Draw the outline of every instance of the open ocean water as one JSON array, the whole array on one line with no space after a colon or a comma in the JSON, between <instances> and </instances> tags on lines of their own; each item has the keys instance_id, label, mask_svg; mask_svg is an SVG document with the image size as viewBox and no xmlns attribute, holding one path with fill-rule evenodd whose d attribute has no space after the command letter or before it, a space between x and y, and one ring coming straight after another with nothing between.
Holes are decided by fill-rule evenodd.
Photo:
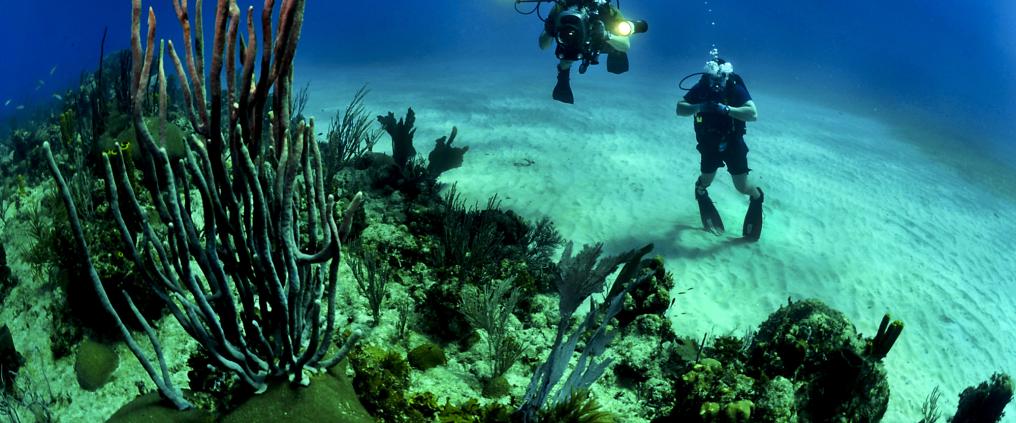
<instances>
[{"instance_id":1,"label":"open ocean water","mask_svg":"<svg viewBox=\"0 0 1016 423\"><path fill-rule=\"evenodd\" d=\"M371 90L364 103L376 114L415 107L419 122L418 150L425 154L432 141L457 125L470 151L462 168L445 174L473 202L498 193L504 205L531 219L555 218L564 238L592 242L604 238L618 251L652 240L679 282L674 297L700 300L669 316L693 338L710 331L733 331L756 325L788 297L816 297L843 311L868 336L884 310L893 309L907 324L897 362L889 361L891 399L885 422L917 421L924 396L942 380L944 412L951 414L960 391L998 372L1013 372L1016 345L1016 264L1016 227L1011 206L1016 203L1016 113L1009 103L1016 93L1016 2L884 1L863 0L850 2L614 0L626 18L646 20L649 31L631 36L630 72L608 75L604 63L590 66L587 74L571 73L576 105L551 100L556 73L552 47L541 51L537 40L551 6L505 0L309 1L295 63L294 88L308 87L307 116L316 116L320 133L363 83ZM106 55L130 47L130 1L7 2L0 20L0 143L16 130L58 116L66 98L99 64L101 47ZM673 117L682 77L701 71L713 48L743 76L759 109L759 123L749 123L748 144L770 199L766 206L768 238L758 245L716 244L690 230L700 226L690 196L698 162L693 149L690 119ZM740 233L741 198L722 168L712 189L718 205L726 200L727 231ZM151 2L158 22L157 39L181 40L181 31L170 0ZM209 55L215 1L205 1L205 26ZM683 293L681 269L697 290ZM688 137L686 154L672 145ZM559 159L560 166L547 166L540 157ZM376 150L391 152L386 136ZM134 360L124 349L120 360Z\"/></svg>"}]
</instances>

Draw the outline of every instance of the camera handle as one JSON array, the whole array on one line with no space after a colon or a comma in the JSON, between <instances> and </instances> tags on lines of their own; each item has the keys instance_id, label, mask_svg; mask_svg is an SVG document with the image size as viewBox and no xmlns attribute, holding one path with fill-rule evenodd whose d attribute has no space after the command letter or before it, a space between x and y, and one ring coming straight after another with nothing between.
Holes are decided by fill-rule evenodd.
<instances>
[{"instance_id":1,"label":"camera handle","mask_svg":"<svg viewBox=\"0 0 1016 423\"><path fill-rule=\"evenodd\" d=\"M579 69L579 74L584 74L588 68L590 64L599 64L599 57L601 53L601 48L607 39L607 32L605 24L594 10L590 15L591 27L591 40L586 46Z\"/></svg>"}]
</instances>

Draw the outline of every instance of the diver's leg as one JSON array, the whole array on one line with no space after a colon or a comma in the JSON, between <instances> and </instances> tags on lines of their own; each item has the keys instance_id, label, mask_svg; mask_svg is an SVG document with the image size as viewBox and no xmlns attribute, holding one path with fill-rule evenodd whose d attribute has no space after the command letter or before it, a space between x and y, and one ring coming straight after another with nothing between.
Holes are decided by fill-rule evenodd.
<instances>
[{"instance_id":1,"label":"diver's leg","mask_svg":"<svg viewBox=\"0 0 1016 423\"><path fill-rule=\"evenodd\" d=\"M696 194L702 194L706 193L706 189L710 186L713 181L715 177L716 173L715 171L708 173L702 172L696 182Z\"/></svg>"},{"instance_id":2,"label":"diver's leg","mask_svg":"<svg viewBox=\"0 0 1016 423\"><path fill-rule=\"evenodd\" d=\"M744 174L731 175L732 181L736 189L743 194L750 196L752 200L756 200L760 197L761 193L760 189L749 179L749 173L742 173Z\"/></svg>"},{"instance_id":3,"label":"diver's leg","mask_svg":"<svg viewBox=\"0 0 1016 423\"><path fill-rule=\"evenodd\" d=\"M572 104L574 103L574 99L570 84L570 71L573 61L567 60L561 60L557 66L558 73L557 78L557 83L554 88L552 96L555 100L565 103Z\"/></svg>"},{"instance_id":4,"label":"diver's leg","mask_svg":"<svg viewBox=\"0 0 1016 423\"><path fill-rule=\"evenodd\" d=\"M755 184L749 178L750 167L748 165L747 155L749 151L742 138L738 138L729 140L726 150L722 153L734 186L740 193L750 196L751 200L756 200L760 197L761 192Z\"/></svg>"}]
</instances>

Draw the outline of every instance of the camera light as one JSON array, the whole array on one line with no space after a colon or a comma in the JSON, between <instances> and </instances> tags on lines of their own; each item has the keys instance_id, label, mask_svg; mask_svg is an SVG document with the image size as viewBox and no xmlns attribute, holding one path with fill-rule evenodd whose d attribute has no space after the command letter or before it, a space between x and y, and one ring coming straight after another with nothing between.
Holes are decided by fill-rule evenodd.
<instances>
[{"instance_id":1,"label":"camera light","mask_svg":"<svg viewBox=\"0 0 1016 423\"><path fill-rule=\"evenodd\" d=\"M631 35L634 31L634 25L629 21L622 21L617 25L616 29L616 33L622 36L627 36Z\"/></svg>"}]
</instances>

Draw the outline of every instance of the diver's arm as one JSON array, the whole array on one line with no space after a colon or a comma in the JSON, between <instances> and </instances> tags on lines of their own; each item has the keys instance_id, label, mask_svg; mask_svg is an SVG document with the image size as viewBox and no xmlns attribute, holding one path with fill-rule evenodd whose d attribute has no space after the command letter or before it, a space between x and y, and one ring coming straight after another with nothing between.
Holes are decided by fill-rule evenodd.
<instances>
[{"instance_id":1,"label":"diver's arm","mask_svg":"<svg viewBox=\"0 0 1016 423\"><path fill-rule=\"evenodd\" d=\"M682 100L677 103L676 112L677 116L690 116L697 113L701 110L701 104L691 104L686 101Z\"/></svg>"},{"instance_id":2,"label":"diver's arm","mask_svg":"<svg viewBox=\"0 0 1016 423\"><path fill-rule=\"evenodd\" d=\"M554 25L561 10L561 4L556 4L551 10L547 18L544 22L544 28L539 37L539 46L541 50L545 50L550 47L555 39L555 30Z\"/></svg>"},{"instance_id":3,"label":"diver's arm","mask_svg":"<svg viewBox=\"0 0 1016 423\"><path fill-rule=\"evenodd\" d=\"M747 122L753 122L757 120L757 110L755 105L751 99L739 107L729 107L729 114L732 118Z\"/></svg>"},{"instance_id":4,"label":"diver's arm","mask_svg":"<svg viewBox=\"0 0 1016 423\"><path fill-rule=\"evenodd\" d=\"M551 44L553 40L553 37L549 35L546 31L540 33L539 40L539 46L541 50L547 49Z\"/></svg>"}]
</instances>

